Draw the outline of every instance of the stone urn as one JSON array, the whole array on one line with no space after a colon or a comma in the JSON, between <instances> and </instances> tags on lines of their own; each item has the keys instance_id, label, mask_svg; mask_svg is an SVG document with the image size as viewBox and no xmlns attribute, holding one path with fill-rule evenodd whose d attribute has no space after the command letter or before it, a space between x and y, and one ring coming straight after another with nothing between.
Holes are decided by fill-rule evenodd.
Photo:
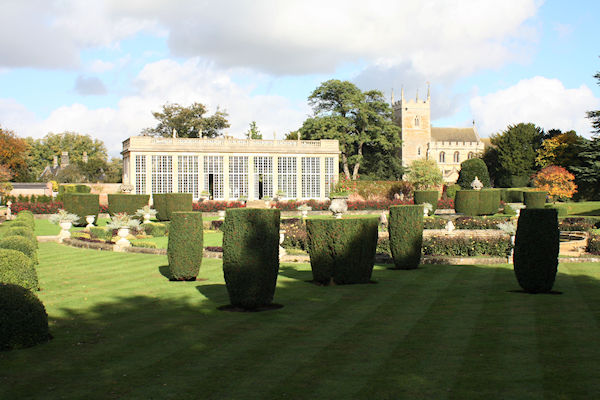
<instances>
[{"instance_id":1,"label":"stone urn","mask_svg":"<svg viewBox=\"0 0 600 400\"><path fill-rule=\"evenodd\" d=\"M131 246L131 244L127 238L129 236L130 230L128 227L121 227L123 228L119 228L117 234L120 238L115 244L121 248Z\"/></svg>"},{"instance_id":2,"label":"stone urn","mask_svg":"<svg viewBox=\"0 0 600 400\"><path fill-rule=\"evenodd\" d=\"M88 215L86 216L85 217L87 223L86 228L87 229L89 229L94 226L95 215Z\"/></svg>"},{"instance_id":3,"label":"stone urn","mask_svg":"<svg viewBox=\"0 0 600 400\"><path fill-rule=\"evenodd\" d=\"M225 210L219 210L218 212L219 220L224 220L225 218L225 212L226 214Z\"/></svg>"},{"instance_id":4,"label":"stone urn","mask_svg":"<svg viewBox=\"0 0 600 400\"><path fill-rule=\"evenodd\" d=\"M347 196L331 196L331 203L329 209L333 214L336 219L341 219L343 214L348 210L347 202L348 198Z\"/></svg>"},{"instance_id":5,"label":"stone urn","mask_svg":"<svg viewBox=\"0 0 600 400\"><path fill-rule=\"evenodd\" d=\"M143 223L148 223L152 222L150 220L152 216L152 215L148 213L144 213L146 214L143 214Z\"/></svg>"},{"instance_id":6,"label":"stone urn","mask_svg":"<svg viewBox=\"0 0 600 400\"><path fill-rule=\"evenodd\" d=\"M286 250L280 245L284 242L285 236L285 230L280 230L279 233L279 258L280 260L287 254Z\"/></svg>"},{"instance_id":7,"label":"stone urn","mask_svg":"<svg viewBox=\"0 0 600 400\"><path fill-rule=\"evenodd\" d=\"M450 220L446 223L445 228L445 230L448 232L453 232L455 229L455 227L452 221Z\"/></svg>"},{"instance_id":8,"label":"stone urn","mask_svg":"<svg viewBox=\"0 0 600 400\"><path fill-rule=\"evenodd\" d=\"M61 231L59 232L58 239L61 243L64 239L72 237L71 236L70 230L72 226L72 222L70 221L60 221L59 224L60 229L61 227Z\"/></svg>"}]
</instances>

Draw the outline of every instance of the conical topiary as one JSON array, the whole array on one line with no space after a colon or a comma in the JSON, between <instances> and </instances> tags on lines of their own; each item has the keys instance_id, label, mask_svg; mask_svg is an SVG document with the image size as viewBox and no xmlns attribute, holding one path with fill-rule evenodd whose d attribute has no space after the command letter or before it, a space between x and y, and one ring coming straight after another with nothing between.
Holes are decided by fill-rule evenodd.
<instances>
[{"instance_id":1,"label":"conical topiary","mask_svg":"<svg viewBox=\"0 0 600 400\"><path fill-rule=\"evenodd\" d=\"M422 247L424 222L423 219L424 214L422 205L404 205L390 207L389 232L389 238L390 248L396 269L416 269L420 263Z\"/></svg>"}]
</instances>

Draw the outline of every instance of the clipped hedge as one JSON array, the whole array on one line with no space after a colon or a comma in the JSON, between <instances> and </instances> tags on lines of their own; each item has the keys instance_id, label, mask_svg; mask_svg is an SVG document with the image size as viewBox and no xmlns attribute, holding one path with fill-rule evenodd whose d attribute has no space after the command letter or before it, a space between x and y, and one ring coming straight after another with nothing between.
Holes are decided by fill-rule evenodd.
<instances>
[{"instance_id":1,"label":"clipped hedge","mask_svg":"<svg viewBox=\"0 0 600 400\"><path fill-rule=\"evenodd\" d=\"M140 194L108 194L108 212L111 216L120 213L125 213L131 216L135 215L138 209L140 209L149 204L150 195Z\"/></svg>"},{"instance_id":2,"label":"clipped hedge","mask_svg":"<svg viewBox=\"0 0 600 400\"><path fill-rule=\"evenodd\" d=\"M37 239L35 235L33 230L29 228L17 226L18 227L10 227L4 231L4 237L15 236L21 236L26 238L31 241L37 250L38 246Z\"/></svg>"},{"instance_id":3,"label":"clipped hedge","mask_svg":"<svg viewBox=\"0 0 600 400\"><path fill-rule=\"evenodd\" d=\"M169 264L170 280L180 281L185 280L195 280L199 272L202 263L203 247L203 228L202 213L194 212L173 212L171 215L171 221L167 252Z\"/></svg>"},{"instance_id":4,"label":"clipped hedge","mask_svg":"<svg viewBox=\"0 0 600 400\"><path fill-rule=\"evenodd\" d=\"M20 251L9 249L0 249L0 283L7 283L19 285L30 290L39 290L39 286L37 274L32 260Z\"/></svg>"},{"instance_id":5,"label":"clipped hedge","mask_svg":"<svg viewBox=\"0 0 600 400\"><path fill-rule=\"evenodd\" d=\"M171 219L171 214L178 211L189 212L193 211L193 198L191 193L167 193L163 194L153 194L153 208L157 211L156 218L161 221L167 221Z\"/></svg>"},{"instance_id":6,"label":"clipped hedge","mask_svg":"<svg viewBox=\"0 0 600 400\"><path fill-rule=\"evenodd\" d=\"M495 189L483 189L479 191L479 215L492 215L498 212L499 206L500 208L501 195L500 191Z\"/></svg>"},{"instance_id":7,"label":"clipped hedge","mask_svg":"<svg viewBox=\"0 0 600 400\"><path fill-rule=\"evenodd\" d=\"M459 176L456 183L464 189L470 189L473 181L476 177L480 180L484 187L489 188L490 186L490 179L488 169L485 163L482 159L478 158L474 158L463 161L460 166Z\"/></svg>"},{"instance_id":8,"label":"clipped hedge","mask_svg":"<svg viewBox=\"0 0 600 400\"><path fill-rule=\"evenodd\" d=\"M78 226L84 226L87 224L85 218L88 215L95 215L94 224L97 224L97 220L99 212L99 194L66 193L63 197L64 208L67 212L75 214L81 218L73 225Z\"/></svg>"},{"instance_id":9,"label":"clipped hedge","mask_svg":"<svg viewBox=\"0 0 600 400\"><path fill-rule=\"evenodd\" d=\"M479 191L475 190L460 190L456 192L455 201L455 212L470 216L477 216L479 213Z\"/></svg>"},{"instance_id":10,"label":"clipped hedge","mask_svg":"<svg viewBox=\"0 0 600 400\"><path fill-rule=\"evenodd\" d=\"M14 236L7 236L1 239L0 240L0 249L10 249L20 251L31 259L34 265L38 265L37 248L31 240L25 237L16 235Z\"/></svg>"},{"instance_id":11,"label":"clipped hedge","mask_svg":"<svg viewBox=\"0 0 600 400\"><path fill-rule=\"evenodd\" d=\"M423 241L423 255L429 255L458 256L462 257L483 256L508 257L509 256L512 245L508 236L503 237L487 238L459 237L453 237L429 237Z\"/></svg>"},{"instance_id":12,"label":"clipped hedge","mask_svg":"<svg viewBox=\"0 0 600 400\"><path fill-rule=\"evenodd\" d=\"M48 322L48 317L43 303L30 291L18 285L12 284L0 283L0 327L0 349L1 351L30 347L48 341L51 337L49 333Z\"/></svg>"},{"instance_id":13,"label":"clipped hedge","mask_svg":"<svg viewBox=\"0 0 600 400\"><path fill-rule=\"evenodd\" d=\"M591 254L598 255L600 255L600 231L593 231L590 235L587 246L586 251Z\"/></svg>"},{"instance_id":14,"label":"clipped hedge","mask_svg":"<svg viewBox=\"0 0 600 400\"><path fill-rule=\"evenodd\" d=\"M568 206L559 204L545 204L544 208L552 208L557 210L558 216L559 217L566 217L568 214Z\"/></svg>"},{"instance_id":15,"label":"clipped hedge","mask_svg":"<svg viewBox=\"0 0 600 400\"><path fill-rule=\"evenodd\" d=\"M559 250L559 235L557 211L553 209L543 209L527 208L522 210L519 217L515 240L515 246L513 260L515 274L519 284L527 293L543 293L550 292L554 283L557 271Z\"/></svg>"},{"instance_id":16,"label":"clipped hedge","mask_svg":"<svg viewBox=\"0 0 600 400\"><path fill-rule=\"evenodd\" d=\"M32 230L34 230L34 228L31 223L25 220L22 220L16 219L11 222L7 225L14 228L15 227L23 227Z\"/></svg>"},{"instance_id":17,"label":"clipped hedge","mask_svg":"<svg viewBox=\"0 0 600 400\"><path fill-rule=\"evenodd\" d=\"M306 224L310 259L314 282L322 284L346 284L369 283L372 273L377 245L378 227L378 218L351 218L347 219L307 219Z\"/></svg>"},{"instance_id":18,"label":"clipped hedge","mask_svg":"<svg viewBox=\"0 0 600 400\"><path fill-rule=\"evenodd\" d=\"M523 191L524 203L527 208L533 209L534 208L544 208L546 203L547 191Z\"/></svg>"},{"instance_id":19,"label":"clipped hedge","mask_svg":"<svg viewBox=\"0 0 600 400\"><path fill-rule=\"evenodd\" d=\"M439 192L436 190L414 190L414 204L418 205L421 204L427 203L431 204L433 208L432 207L431 214L432 214L436 211L438 203L439 196Z\"/></svg>"},{"instance_id":20,"label":"clipped hedge","mask_svg":"<svg viewBox=\"0 0 600 400\"><path fill-rule=\"evenodd\" d=\"M148 222L150 223L145 223L141 225L147 235L156 236L165 236L167 232L167 227L165 224L161 223L156 223Z\"/></svg>"},{"instance_id":21,"label":"clipped hedge","mask_svg":"<svg viewBox=\"0 0 600 400\"><path fill-rule=\"evenodd\" d=\"M270 304L273 300L279 267L279 245L280 211L275 209L227 209L223 228L223 270L231 305L248 309L253 309Z\"/></svg>"},{"instance_id":22,"label":"clipped hedge","mask_svg":"<svg viewBox=\"0 0 600 400\"><path fill-rule=\"evenodd\" d=\"M112 229L109 229L105 227L97 227L95 226L90 228L90 237L103 240L107 242L111 240L113 236L113 232Z\"/></svg>"},{"instance_id":23,"label":"clipped hedge","mask_svg":"<svg viewBox=\"0 0 600 400\"><path fill-rule=\"evenodd\" d=\"M404 206L395 206L390 208L390 213L388 226L389 234L390 249L396 269L416 269L420 263L424 224L423 217L423 205L406 205Z\"/></svg>"},{"instance_id":24,"label":"clipped hedge","mask_svg":"<svg viewBox=\"0 0 600 400\"><path fill-rule=\"evenodd\" d=\"M31 229L35 229L35 220L34 215L31 211L27 210L23 210L19 212L18 213L13 223L18 222L24 223L28 224Z\"/></svg>"},{"instance_id":25,"label":"clipped hedge","mask_svg":"<svg viewBox=\"0 0 600 400\"><path fill-rule=\"evenodd\" d=\"M507 189L501 189L501 201L503 201L507 203L523 203L523 190Z\"/></svg>"}]
</instances>

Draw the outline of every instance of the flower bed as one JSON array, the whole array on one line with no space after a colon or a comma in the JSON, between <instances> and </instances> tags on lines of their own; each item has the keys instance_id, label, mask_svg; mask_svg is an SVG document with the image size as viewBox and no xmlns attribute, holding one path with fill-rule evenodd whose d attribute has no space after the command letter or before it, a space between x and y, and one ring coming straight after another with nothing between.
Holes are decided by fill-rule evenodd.
<instances>
[{"instance_id":1,"label":"flower bed","mask_svg":"<svg viewBox=\"0 0 600 400\"><path fill-rule=\"evenodd\" d=\"M401 205L409 205L414 204L413 199L406 200L392 199L394 200L385 199L383 200L374 200L352 201L347 201L348 210L356 211L357 210L388 210L390 206ZM298 207L304 204L308 205L315 211L323 211L329 209L330 202L329 200L321 202L314 200L310 200L306 201L282 201L276 202L274 207L284 211L296 211ZM439 199L437 207L439 209L452 209L454 204L452 199Z\"/></svg>"},{"instance_id":2,"label":"flower bed","mask_svg":"<svg viewBox=\"0 0 600 400\"><path fill-rule=\"evenodd\" d=\"M231 208L242 208L246 206L243 202L235 201L220 201L210 200L208 201L197 202L193 203L193 211L208 212L214 212Z\"/></svg>"},{"instance_id":3,"label":"flower bed","mask_svg":"<svg viewBox=\"0 0 600 400\"><path fill-rule=\"evenodd\" d=\"M63 208L63 203L61 202L40 203L20 202L16 202L11 204L11 212L14 214L24 210L30 211L35 214L54 214L58 212L58 210Z\"/></svg>"}]
</instances>

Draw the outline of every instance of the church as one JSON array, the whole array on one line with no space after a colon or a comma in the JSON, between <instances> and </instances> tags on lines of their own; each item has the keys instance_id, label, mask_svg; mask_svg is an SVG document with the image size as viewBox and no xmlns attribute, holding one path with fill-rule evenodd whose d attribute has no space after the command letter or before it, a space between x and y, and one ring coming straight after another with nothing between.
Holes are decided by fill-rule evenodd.
<instances>
[{"instance_id":1,"label":"church","mask_svg":"<svg viewBox=\"0 0 600 400\"><path fill-rule=\"evenodd\" d=\"M403 166L407 167L413 161L419 159L428 159L436 161L442 173L445 184L456 182L460 168L460 163L467 159L473 158L482 154L484 150L484 145L477 132L475 125L468 127L431 127L431 122L430 92L428 87L426 100L420 100L417 93L415 100L404 99L404 90L401 91L401 100L394 102L392 98L393 119L396 124L401 127L401 133L402 145L400 153Z\"/></svg>"}]
</instances>

